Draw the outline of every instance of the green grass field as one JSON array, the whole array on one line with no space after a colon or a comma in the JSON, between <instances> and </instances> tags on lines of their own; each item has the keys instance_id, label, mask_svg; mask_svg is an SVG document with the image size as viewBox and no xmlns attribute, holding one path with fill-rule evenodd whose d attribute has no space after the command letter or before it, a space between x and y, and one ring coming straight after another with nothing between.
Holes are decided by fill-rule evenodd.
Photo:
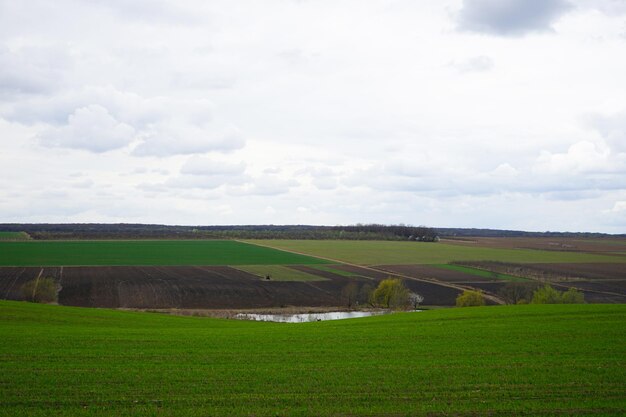
<instances>
[{"instance_id":1,"label":"green grass field","mask_svg":"<svg viewBox=\"0 0 626 417\"><path fill-rule=\"evenodd\" d=\"M443 264L440 264L431 266L465 273L495 280L499 280L519 282L523 282L528 281L528 279L507 274L489 271L481 269L457 265Z\"/></svg>"},{"instance_id":2,"label":"green grass field","mask_svg":"<svg viewBox=\"0 0 626 417\"><path fill-rule=\"evenodd\" d=\"M491 416L496 415L624 415L626 410L626 305L530 305L437 310L351 320L290 324L250 322L41 305L2 301L0 305L0 416L200 416L419 415Z\"/></svg>"},{"instance_id":3,"label":"green grass field","mask_svg":"<svg viewBox=\"0 0 626 417\"><path fill-rule=\"evenodd\" d=\"M123 266L180 265L247 265L294 264L321 264L329 262L314 258L229 240L195 240L191 241L173 240L157 240L153 241L41 241L19 242L0 242L0 266L106 266L119 265Z\"/></svg>"},{"instance_id":4,"label":"green grass field","mask_svg":"<svg viewBox=\"0 0 626 417\"><path fill-rule=\"evenodd\" d=\"M626 256L608 256L574 252L545 251L524 249L503 249L479 247L472 247L439 243L400 242L394 241L342 241L334 240L330 241L308 240L251 240L249 242L281 249L287 250L363 265L400 264L444 264L456 261L494 261L520 263L576 263L593 262L626 263Z\"/></svg>"},{"instance_id":5,"label":"green grass field","mask_svg":"<svg viewBox=\"0 0 626 417\"><path fill-rule=\"evenodd\" d=\"M12 232L0 231L0 241L9 240L30 240L30 236L27 233L23 232Z\"/></svg>"},{"instance_id":6,"label":"green grass field","mask_svg":"<svg viewBox=\"0 0 626 417\"><path fill-rule=\"evenodd\" d=\"M265 279L266 275L270 275L272 281L322 281L326 280L325 278L303 272L280 265L247 265L243 266L236 266L237 269L259 276L260 279Z\"/></svg>"}]
</instances>

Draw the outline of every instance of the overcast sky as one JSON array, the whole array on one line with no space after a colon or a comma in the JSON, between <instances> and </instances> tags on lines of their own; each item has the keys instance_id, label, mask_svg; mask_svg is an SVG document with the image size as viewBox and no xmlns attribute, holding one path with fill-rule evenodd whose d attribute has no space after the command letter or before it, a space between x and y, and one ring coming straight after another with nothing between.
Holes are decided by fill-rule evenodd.
<instances>
[{"instance_id":1,"label":"overcast sky","mask_svg":"<svg viewBox=\"0 0 626 417\"><path fill-rule=\"evenodd\" d=\"M367 0L81 1L0 0L0 222L117 222L183 224L353 224L359 222L423 224L438 227L469 227L626 233L626 0L511 0L371 1Z\"/></svg>"}]
</instances>

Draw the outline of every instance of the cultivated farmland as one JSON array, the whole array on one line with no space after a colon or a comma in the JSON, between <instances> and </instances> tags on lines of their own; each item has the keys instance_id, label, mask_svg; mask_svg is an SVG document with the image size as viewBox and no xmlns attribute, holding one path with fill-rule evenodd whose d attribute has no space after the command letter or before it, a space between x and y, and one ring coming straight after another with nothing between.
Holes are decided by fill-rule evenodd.
<instances>
[{"instance_id":1,"label":"cultivated farmland","mask_svg":"<svg viewBox=\"0 0 626 417\"><path fill-rule=\"evenodd\" d=\"M605 254L593 254L574 252L538 250L526 249L507 249L440 243L428 243L385 241L330 241L308 240L271 240L257 241L251 240L250 242L269 247L301 253L361 265L410 264L445 264L456 261L492 261L522 263L626 263L626 256L621 256Z\"/></svg>"},{"instance_id":2,"label":"cultivated farmland","mask_svg":"<svg viewBox=\"0 0 626 417\"><path fill-rule=\"evenodd\" d=\"M7 266L140 266L166 265L170 266L181 265L187 266L228 265L322 264L328 261L235 241L209 240L181 241L156 240L154 241L43 241L21 242L0 242L0 265Z\"/></svg>"},{"instance_id":3,"label":"cultivated farmland","mask_svg":"<svg viewBox=\"0 0 626 417\"><path fill-rule=\"evenodd\" d=\"M40 276L53 278L60 284L59 303L63 305L95 307L151 308L208 309L259 308L287 306L340 306L340 290L349 282L355 282L360 285L371 282L366 278L344 278L330 279L304 273L294 269L295 276L305 275L311 279L297 281L263 280L260 276L227 266L183 267L52 267L46 268L20 267L0 267L0 298L19 300L23 299L20 289L23 284Z\"/></svg>"},{"instance_id":4,"label":"cultivated farmland","mask_svg":"<svg viewBox=\"0 0 626 417\"><path fill-rule=\"evenodd\" d=\"M299 324L250 322L40 305L0 301L0 416L119 416L142 415L185 417L214 415L243 416L411 415L416 416L441 415L487 416L500 415L587 415L622 416L626 410L626 326L626 305L506 306L440 310L339 321Z\"/></svg>"},{"instance_id":5,"label":"cultivated farmland","mask_svg":"<svg viewBox=\"0 0 626 417\"><path fill-rule=\"evenodd\" d=\"M626 302L626 279L618 272L626 269L626 256L520 249L504 249L433 243L366 241L256 241L252 244L233 241L76 241L0 242L0 265L15 265L10 267L0 267L0 298L22 300L21 286L38 277L52 277L59 283L59 303L66 305L101 307L218 309L223 308L260 308L290 306L342 306L341 290L352 282L360 288L366 285L375 287L379 281L390 276L401 276L410 290L424 296L424 305L454 305L456 297L465 288L480 288L493 297L509 281L549 281L563 289L574 287L584 292L588 302ZM555 268L559 269L559 280L551 278ZM465 259L464 265L446 263ZM517 259L515 264L503 262L508 259ZM339 262L317 257L338 258ZM591 259L595 263L579 263ZM277 250L266 245L288 250ZM492 297L490 302L500 302Z\"/></svg>"}]
</instances>

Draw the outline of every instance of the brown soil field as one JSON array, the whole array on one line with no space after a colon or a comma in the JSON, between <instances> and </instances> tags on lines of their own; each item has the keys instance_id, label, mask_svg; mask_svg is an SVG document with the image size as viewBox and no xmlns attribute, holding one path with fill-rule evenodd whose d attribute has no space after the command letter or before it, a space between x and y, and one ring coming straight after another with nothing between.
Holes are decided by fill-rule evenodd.
<instances>
[{"instance_id":1,"label":"brown soil field","mask_svg":"<svg viewBox=\"0 0 626 417\"><path fill-rule=\"evenodd\" d=\"M348 277L303 266L291 266L302 271L324 277L326 281L302 282L266 281L254 275L226 266L194 267L66 267L34 268L0 267L0 298L19 300L23 299L20 289L23 284L35 278L41 273L41 277L53 277L61 286L58 296L59 304L74 306L114 308L161 309L227 309L250 308L277 308L287 306L342 306L341 291L349 282L356 282L360 285L368 284L375 286L380 279L387 278L389 274L363 269L361 275L375 275L379 278ZM431 283L407 282L407 287L425 297L424 303L430 305L453 305L458 291Z\"/></svg>"},{"instance_id":2,"label":"brown soil field","mask_svg":"<svg viewBox=\"0 0 626 417\"><path fill-rule=\"evenodd\" d=\"M582 291L587 302L596 303L626 303L626 267L622 264L584 263L578 264L512 264L493 262L463 262L462 264L488 270L524 277L537 281L550 283L557 288L562 291L572 287ZM488 287L493 288L494 286L485 285L477 283L470 283L470 285L490 291Z\"/></svg>"},{"instance_id":3,"label":"brown soil field","mask_svg":"<svg viewBox=\"0 0 626 417\"><path fill-rule=\"evenodd\" d=\"M336 265L332 265L332 268L356 274L365 277L378 280L381 280L389 277L390 274L386 272L376 271L368 268L364 268L352 265L338 264Z\"/></svg>"},{"instance_id":4,"label":"brown soil field","mask_svg":"<svg viewBox=\"0 0 626 417\"><path fill-rule=\"evenodd\" d=\"M35 279L42 270L42 268L34 267L2 267L0 270L0 298L12 300L18 300L22 299L21 290L22 285L31 280ZM44 274L41 276L49 276L55 278L57 277L59 268L44 268Z\"/></svg>"},{"instance_id":5,"label":"brown soil field","mask_svg":"<svg viewBox=\"0 0 626 417\"><path fill-rule=\"evenodd\" d=\"M585 264L566 264L530 264L531 267L559 275L566 276L579 277L587 279L609 279L626 280L626 264L587 263Z\"/></svg>"},{"instance_id":6,"label":"brown soil field","mask_svg":"<svg viewBox=\"0 0 626 417\"><path fill-rule=\"evenodd\" d=\"M420 294L424 297L423 305L441 305L452 306L456 305L456 299L461 293L461 291L456 289L426 282L411 280L404 280L404 284L408 287L410 291Z\"/></svg>"},{"instance_id":7,"label":"brown soil field","mask_svg":"<svg viewBox=\"0 0 626 417\"><path fill-rule=\"evenodd\" d=\"M517 249L515 248L545 250L586 252L593 253L614 254L621 257L626 250L626 239L622 238L605 238L591 239L569 238L535 237L531 238L525 237L474 237L476 238L454 239L444 239L444 243L455 244L465 246L476 246L496 248Z\"/></svg>"},{"instance_id":8,"label":"brown soil field","mask_svg":"<svg viewBox=\"0 0 626 417\"><path fill-rule=\"evenodd\" d=\"M338 306L340 289L344 283L335 281L311 282L290 282L264 281L255 276L229 267L206 267L80 267L44 268L42 276L54 277L60 284L59 303L63 305L94 307L127 308L201 308L205 309L279 307L286 305ZM42 268L0 268L0 296L7 299L21 300L20 286L37 276Z\"/></svg>"},{"instance_id":9,"label":"brown soil field","mask_svg":"<svg viewBox=\"0 0 626 417\"><path fill-rule=\"evenodd\" d=\"M599 279L604 280L611 279L622 280L626 279L626 264L594 263L567 263L555 264L551 263L525 264L504 263L496 262L460 262L459 264L465 265L487 270L505 273L522 277L542 280L557 281L581 279L586 280L590 280Z\"/></svg>"},{"instance_id":10,"label":"brown soil field","mask_svg":"<svg viewBox=\"0 0 626 417\"><path fill-rule=\"evenodd\" d=\"M335 280L346 280L346 283L353 279L350 277L345 277L341 275L328 271L320 270L313 267L301 265L290 266L290 268L312 275L318 276L326 279ZM362 281L364 279L357 277L352 277L356 280ZM370 281L366 279L365 282Z\"/></svg>"}]
</instances>

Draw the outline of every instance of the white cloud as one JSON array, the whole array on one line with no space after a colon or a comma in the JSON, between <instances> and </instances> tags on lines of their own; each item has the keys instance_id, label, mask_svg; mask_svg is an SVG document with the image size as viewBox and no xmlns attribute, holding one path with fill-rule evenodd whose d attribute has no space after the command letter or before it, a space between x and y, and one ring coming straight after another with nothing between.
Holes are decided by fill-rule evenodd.
<instances>
[{"instance_id":1,"label":"white cloud","mask_svg":"<svg viewBox=\"0 0 626 417\"><path fill-rule=\"evenodd\" d=\"M494 68L494 63L492 59L487 56L482 55L468 58L464 60L452 62L450 65L457 70L462 73L485 72L490 70Z\"/></svg>"},{"instance_id":2,"label":"white cloud","mask_svg":"<svg viewBox=\"0 0 626 417\"><path fill-rule=\"evenodd\" d=\"M571 175L578 174L610 173L613 172L626 172L626 158L612 155L609 148L605 146L601 146L589 141L581 141L570 146L566 152L562 153L552 153L548 151L542 151L535 164L534 170L539 173Z\"/></svg>"},{"instance_id":3,"label":"white cloud","mask_svg":"<svg viewBox=\"0 0 626 417\"><path fill-rule=\"evenodd\" d=\"M587 119L590 125L600 133L600 134L613 150L617 152L626 152L626 112L604 115L599 114L588 116Z\"/></svg>"},{"instance_id":4,"label":"white cloud","mask_svg":"<svg viewBox=\"0 0 626 417\"><path fill-rule=\"evenodd\" d=\"M598 10L610 16L620 15L626 13L626 2L622 0L573 0L574 3L581 8L586 9L593 9Z\"/></svg>"},{"instance_id":5,"label":"white cloud","mask_svg":"<svg viewBox=\"0 0 626 417\"><path fill-rule=\"evenodd\" d=\"M133 150L133 155L140 156L150 156L165 157L173 155L187 155L214 151L221 152L227 152L243 148L245 144L245 140L238 129L232 128L217 132L210 128L170 123L165 123L152 126L144 140Z\"/></svg>"},{"instance_id":6,"label":"white cloud","mask_svg":"<svg viewBox=\"0 0 626 417\"><path fill-rule=\"evenodd\" d=\"M611 211L611 212L618 213L626 212L626 201L616 201Z\"/></svg>"},{"instance_id":7,"label":"white cloud","mask_svg":"<svg viewBox=\"0 0 626 417\"><path fill-rule=\"evenodd\" d=\"M263 174L250 180L245 184L240 187L232 188L229 192L230 195L241 196L275 196L288 193L292 187L299 186L298 182L292 179L286 179L273 175L267 175Z\"/></svg>"},{"instance_id":8,"label":"white cloud","mask_svg":"<svg viewBox=\"0 0 626 417\"><path fill-rule=\"evenodd\" d=\"M79 149L100 153L127 146L134 138L135 130L130 126L114 119L106 109L98 105L91 105L86 107L78 108L69 117L65 126L49 128L39 135L40 143L45 146Z\"/></svg>"},{"instance_id":9,"label":"white cloud","mask_svg":"<svg viewBox=\"0 0 626 417\"><path fill-rule=\"evenodd\" d=\"M235 175L242 174L245 170L246 165L242 161L235 163L227 160L203 157L193 156L185 163L181 169L181 174L200 175L210 176L215 175Z\"/></svg>"},{"instance_id":10,"label":"white cloud","mask_svg":"<svg viewBox=\"0 0 626 417\"><path fill-rule=\"evenodd\" d=\"M314 223L395 222L515 228L624 231L623 213L609 212L616 201L626 201L624 102L626 95L623 15L620 3L610 0L580 0L562 1L480 0L429 2L386 2L375 0L328 2L261 2L195 1L86 2L33 0L29 2L4 2L0 20L0 221L124 221L162 223ZM24 210L40 201L39 189L59 191L46 197L51 210ZM521 36L549 32L551 36Z\"/></svg>"}]
</instances>

